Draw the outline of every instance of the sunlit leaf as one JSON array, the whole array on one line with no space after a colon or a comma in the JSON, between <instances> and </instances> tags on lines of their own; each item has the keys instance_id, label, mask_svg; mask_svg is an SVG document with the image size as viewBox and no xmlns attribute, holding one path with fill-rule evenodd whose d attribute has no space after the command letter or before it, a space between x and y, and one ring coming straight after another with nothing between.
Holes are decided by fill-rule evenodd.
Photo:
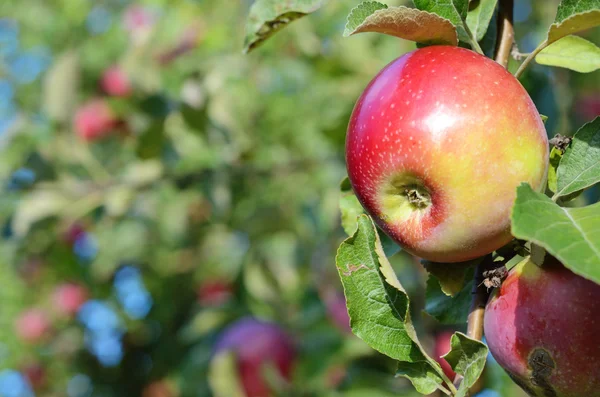
<instances>
[{"instance_id":1,"label":"sunlit leaf","mask_svg":"<svg viewBox=\"0 0 600 397\"><path fill-rule=\"evenodd\" d=\"M523 184L517 188L517 198L512 213L512 232L515 237L533 242L547 250L550 254L560 260L563 264L574 272L597 283L600 283L600 203L580 208L564 208L559 206L549 198L543 194L535 192L528 184Z\"/></svg>"},{"instance_id":2,"label":"sunlit leaf","mask_svg":"<svg viewBox=\"0 0 600 397\"><path fill-rule=\"evenodd\" d=\"M593 43L578 36L569 35L553 43L541 51L535 58L536 62L540 64L565 68L573 70L582 73L587 73L592 72L600 68L600 48Z\"/></svg>"}]
</instances>

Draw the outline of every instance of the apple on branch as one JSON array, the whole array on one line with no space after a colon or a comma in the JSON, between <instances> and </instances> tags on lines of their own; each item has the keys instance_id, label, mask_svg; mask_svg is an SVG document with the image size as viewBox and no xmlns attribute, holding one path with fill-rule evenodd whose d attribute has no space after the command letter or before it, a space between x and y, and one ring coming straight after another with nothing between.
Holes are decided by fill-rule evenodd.
<instances>
[{"instance_id":1,"label":"apple on branch","mask_svg":"<svg viewBox=\"0 0 600 397\"><path fill-rule=\"evenodd\" d=\"M485 310L484 331L490 351L499 364L506 370L513 380L532 396L587 397L600 397L600 344L597 339L600 334L600 286L573 273L554 258L548 257L541 268L527 258L513 268L500 288L494 291Z\"/></svg>"},{"instance_id":2,"label":"apple on branch","mask_svg":"<svg viewBox=\"0 0 600 397\"><path fill-rule=\"evenodd\" d=\"M390 63L371 81L355 105L348 128L346 144L347 169L353 189L362 205L384 231L411 254L436 262L461 262L485 255L510 242L510 213L518 184L528 182L536 191L545 188L548 159L548 141L544 125L530 97L518 81L499 64L467 49L447 46L431 46L408 53Z\"/></svg>"}]
</instances>

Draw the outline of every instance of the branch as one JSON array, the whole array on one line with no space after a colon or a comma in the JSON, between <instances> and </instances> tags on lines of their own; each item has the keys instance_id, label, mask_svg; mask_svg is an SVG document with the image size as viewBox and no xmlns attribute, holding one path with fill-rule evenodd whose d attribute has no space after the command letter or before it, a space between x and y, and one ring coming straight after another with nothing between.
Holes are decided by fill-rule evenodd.
<instances>
[{"instance_id":1,"label":"branch","mask_svg":"<svg viewBox=\"0 0 600 397\"><path fill-rule=\"evenodd\" d=\"M514 39L513 16L513 10L514 0L500 0L498 28L499 34L499 39L497 43L495 61L507 68L508 63Z\"/></svg>"},{"instance_id":2,"label":"branch","mask_svg":"<svg viewBox=\"0 0 600 397\"><path fill-rule=\"evenodd\" d=\"M535 57L541 51L548 46L548 40L544 40L535 50L528 55L515 73L515 77L518 78L520 77L526 68L529 64Z\"/></svg>"}]
</instances>

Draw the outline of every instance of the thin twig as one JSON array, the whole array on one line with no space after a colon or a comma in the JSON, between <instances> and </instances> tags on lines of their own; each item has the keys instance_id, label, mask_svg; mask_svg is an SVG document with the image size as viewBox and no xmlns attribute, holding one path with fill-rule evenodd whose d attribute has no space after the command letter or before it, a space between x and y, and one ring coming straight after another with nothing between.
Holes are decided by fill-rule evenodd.
<instances>
[{"instance_id":1,"label":"thin twig","mask_svg":"<svg viewBox=\"0 0 600 397\"><path fill-rule=\"evenodd\" d=\"M528 55L515 73L515 77L518 78L522 75L524 71L529 64L535 57L541 51L548 46L548 40L544 40L535 50Z\"/></svg>"},{"instance_id":2,"label":"thin twig","mask_svg":"<svg viewBox=\"0 0 600 397\"><path fill-rule=\"evenodd\" d=\"M513 12L514 0L500 0L498 28L499 35L499 39L497 43L495 61L507 68L508 63L514 39Z\"/></svg>"}]
</instances>

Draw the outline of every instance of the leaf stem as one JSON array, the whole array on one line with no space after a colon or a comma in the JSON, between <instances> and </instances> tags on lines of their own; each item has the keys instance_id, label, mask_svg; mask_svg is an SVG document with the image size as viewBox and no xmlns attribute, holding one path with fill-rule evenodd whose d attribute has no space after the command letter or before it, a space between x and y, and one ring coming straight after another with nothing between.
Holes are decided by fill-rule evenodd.
<instances>
[{"instance_id":1,"label":"leaf stem","mask_svg":"<svg viewBox=\"0 0 600 397\"><path fill-rule=\"evenodd\" d=\"M442 385L438 385L438 389L445 394L449 396L453 396L453 395L450 390L449 390L443 386Z\"/></svg>"},{"instance_id":2,"label":"leaf stem","mask_svg":"<svg viewBox=\"0 0 600 397\"><path fill-rule=\"evenodd\" d=\"M499 14L498 29L500 38L497 43L495 60L504 67L507 68L514 40L513 14L514 0L500 0Z\"/></svg>"},{"instance_id":3,"label":"leaf stem","mask_svg":"<svg viewBox=\"0 0 600 397\"><path fill-rule=\"evenodd\" d=\"M528 55L515 73L514 75L517 79L518 78L522 75L524 71L531 62L539 52L540 52L549 45L548 40L546 39L533 51Z\"/></svg>"},{"instance_id":4,"label":"leaf stem","mask_svg":"<svg viewBox=\"0 0 600 397\"><path fill-rule=\"evenodd\" d=\"M462 21L466 32L469 38L470 44L473 50L482 55L484 55L484 53L479 44L476 38L470 29L466 21L466 19L463 19Z\"/></svg>"}]
</instances>

